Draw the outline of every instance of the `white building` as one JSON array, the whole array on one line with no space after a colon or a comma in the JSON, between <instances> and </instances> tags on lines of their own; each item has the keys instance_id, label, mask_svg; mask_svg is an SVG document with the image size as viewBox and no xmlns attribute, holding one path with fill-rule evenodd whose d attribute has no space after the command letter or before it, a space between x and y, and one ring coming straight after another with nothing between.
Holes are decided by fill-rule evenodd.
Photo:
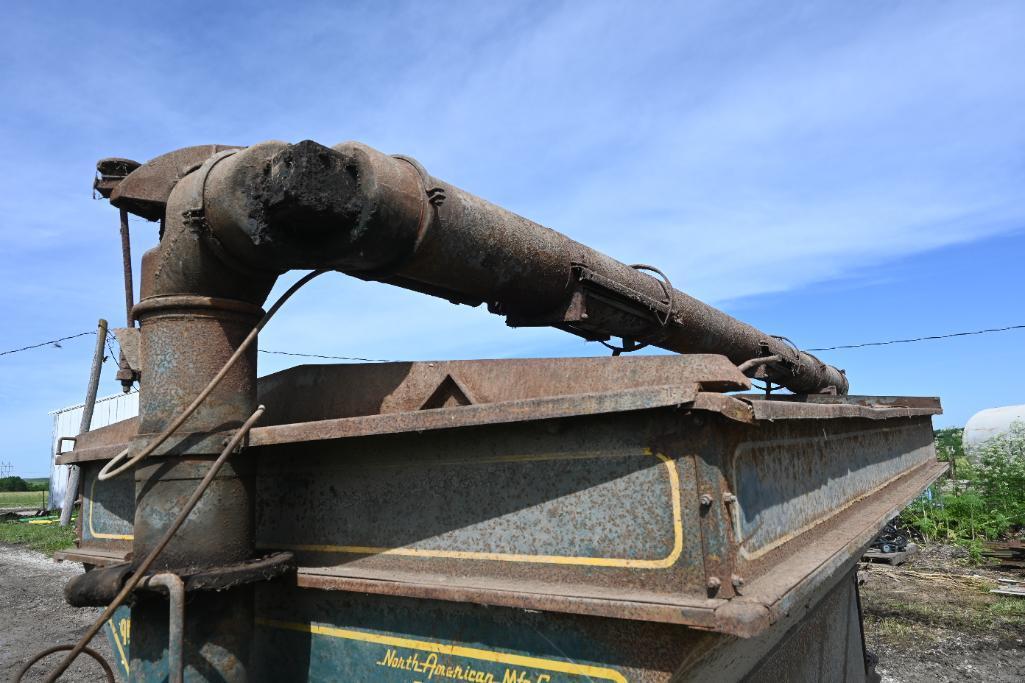
<instances>
[{"instance_id":1,"label":"white building","mask_svg":"<svg viewBox=\"0 0 1025 683\"><path fill-rule=\"evenodd\" d=\"M55 461L59 437L76 437L80 430L84 407L84 402L49 413L53 416L53 427L51 445L51 467L49 489L49 506L53 509L59 508L64 500L69 474L69 467L65 465L57 465ZM138 415L139 407L139 393L135 391L128 394L121 393L97 399L92 416L90 431ZM73 442L65 441L62 448L66 451L73 449Z\"/></svg>"}]
</instances>

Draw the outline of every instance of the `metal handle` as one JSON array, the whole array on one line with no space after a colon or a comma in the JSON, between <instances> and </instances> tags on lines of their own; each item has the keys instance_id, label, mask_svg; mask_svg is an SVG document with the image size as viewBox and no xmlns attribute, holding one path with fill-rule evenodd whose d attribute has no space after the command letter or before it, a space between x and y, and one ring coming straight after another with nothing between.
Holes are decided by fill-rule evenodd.
<instances>
[{"instance_id":1,"label":"metal handle","mask_svg":"<svg viewBox=\"0 0 1025 683\"><path fill-rule=\"evenodd\" d=\"M62 449L62 443L67 440L77 444L77 437L63 436L58 437L55 456L60 456L65 453Z\"/></svg>"}]
</instances>

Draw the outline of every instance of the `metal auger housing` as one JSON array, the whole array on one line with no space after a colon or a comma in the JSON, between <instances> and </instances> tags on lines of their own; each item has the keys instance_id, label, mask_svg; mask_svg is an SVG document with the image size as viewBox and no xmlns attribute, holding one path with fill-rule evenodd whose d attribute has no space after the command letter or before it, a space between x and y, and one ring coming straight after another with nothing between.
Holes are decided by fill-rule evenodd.
<instances>
[{"instance_id":1,"label":"metal auger housing","mask_svg":"<svg viewBox=\"0 0 1025 683\"><path fill-rule=\"evenodd\" d=\"M162 292L241 296L256 303L275 274L294 268L333 268L360 278L383 282L469 305L486 304L491 312L505 315L509 326L553 326L594 341L622 337L626 351L645 343L679 353L717 353L796 393L847 393L848 383L843 372L792 346L786 340L760 331L677 290L655 267L626 265L565 236L430 176L419 163L407 157L389 156L353 141L329 148L310 141L297 143L267 142L239 150L210 146L200 150L223 149L181 181L167 205L161 263L173 258L168 252L189 250L178 273L162 267L153 287ZM110 196L115 205L155 217L162 202L153 177L166 169L162 156L130 174ZM176 234L204 235L206 246L176 246Z\"/></svg>"}]
</instances>

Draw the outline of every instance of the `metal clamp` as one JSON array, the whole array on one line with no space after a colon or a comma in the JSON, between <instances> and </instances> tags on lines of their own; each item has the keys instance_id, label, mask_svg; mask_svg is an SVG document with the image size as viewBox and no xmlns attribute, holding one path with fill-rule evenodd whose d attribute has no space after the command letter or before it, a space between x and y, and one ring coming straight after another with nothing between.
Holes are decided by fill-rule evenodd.
<instances>
[{"instance_id":1,"label":"metal clamp","mask_svg":"<svg viewBox=\"0 0 1025 683\"><path fill-rule=\"evenodd\" d=\"M217 152L209 157L195 169L187 171L186 175L193 173L198 173L194 186L195 190L189 198L188 207L182 211L186 222L204 220L205 189L208 176L214 166L224 159L237 153L240 149L234 148Z\"/></svg>"},{"instance_id":2,"label":"metal clamp","mask_svg":"<svg viewBox=\"0 0 1025 683\"><path fill-rule=\"evenodd\" d=\"M408 249L403 250L387 264L367 270L358 271L352 274L364 279L385 279L391 276L400 268L411 260L418 250L423 240L436 219L437 207L441 206L446 199L445 189L434 183L433 179L423 166L414 158L403 155L392 155L393 158L411 166L418 176L423 193L421 206L416 234Z\"/></svg>"},{"instance_id":3,"label":"metal clamp","mask_svg":"<svg viewBox=\"0 0 1025 683\"><path fill-rule=\"evenodd\" d=\"M771 335L773 338L783 342L791 348L793 352L793 359L787 359L786 361L791 367L792 374L795 376L799 375L803 369L803 365L800 350L794 342L785 336L777 335Z\"/></svg>"},{"instance_id":4,"label":"metal clamp","mask_svg":"<svg viewBox=\"0 0 1025 683\"><path fill-rule=\"evenodd\" d=\"M186 207L180 215L187 226L204 239L219 259L231 268L246 275L264 277L273 271L264 271L245 264L232 256L224 246L210 227L205 215L205 190L209 174L218 163L239 152L239 147L218 152L210 156L196 169L189 172L198 174L193 183L193 193L187 198Z\"/></svg>"}]
</instances>

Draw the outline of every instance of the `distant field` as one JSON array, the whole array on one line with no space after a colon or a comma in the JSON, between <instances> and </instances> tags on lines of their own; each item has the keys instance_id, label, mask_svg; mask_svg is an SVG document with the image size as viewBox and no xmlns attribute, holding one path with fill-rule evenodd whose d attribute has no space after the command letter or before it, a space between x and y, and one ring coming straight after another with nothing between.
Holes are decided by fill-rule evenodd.
<instances>
[{"instance_id":1,"label":"distant field","mask_svg":"<svg viewBox=\"0 0 1025 683\"><path fill-rule=\"evenodd\" d=\"M26 492L0 492L0 508L21 507L44 507L46 504L48 492L44 491L30 491Z\"/></svg>"}]
</instances>

